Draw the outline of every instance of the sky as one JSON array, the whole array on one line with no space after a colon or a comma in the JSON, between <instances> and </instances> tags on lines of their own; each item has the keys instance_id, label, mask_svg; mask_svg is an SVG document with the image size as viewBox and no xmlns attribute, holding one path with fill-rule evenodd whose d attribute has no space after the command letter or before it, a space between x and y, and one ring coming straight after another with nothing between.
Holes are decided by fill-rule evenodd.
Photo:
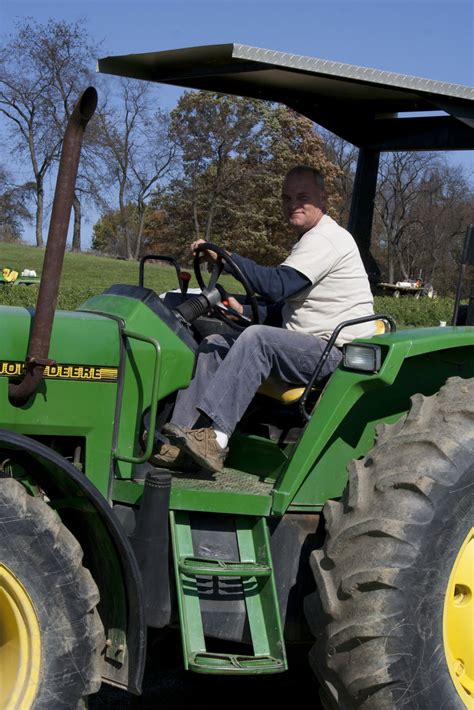
<instances>
[{"instance_id":1,"label":"sky","mask_svg":"<svg viewBox=\"0 0 474 710\"><path fill-rule=\"evenodd\" d=\"M41 23L51 18L71 22L84 18L90 38L102 44L101 56L163 50L209 44L238 43L385 70L459 84L474 86L474 1L467 0L0 0L0 32L3 39L15 30L15 20L31 17ZM164 86L160 93L162 106L172 109L181 91ZM474 168L473 158L471 154L455 157L470 171ZM85 225L84 233L91 232L91 225Z\"/></svg>"}]
</instances>

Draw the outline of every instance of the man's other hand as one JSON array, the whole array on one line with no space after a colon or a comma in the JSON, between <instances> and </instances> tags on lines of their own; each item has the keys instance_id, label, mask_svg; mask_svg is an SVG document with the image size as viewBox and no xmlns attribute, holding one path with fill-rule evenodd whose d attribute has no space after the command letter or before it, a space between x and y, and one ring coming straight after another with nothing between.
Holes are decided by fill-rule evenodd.
<instances>
[{"instance_id":1,"label":"man's other hand","mask_svg":"<svg viewBox=\"0 0 474 710\"><path fill-rule=\"evenodd\" d=\"M243 305L235 298L234 297L229 295L227 299L227 303L229 307L230 308L236 311L240 314L242 315L244 311Z\"/></svg>"}]
</instances>

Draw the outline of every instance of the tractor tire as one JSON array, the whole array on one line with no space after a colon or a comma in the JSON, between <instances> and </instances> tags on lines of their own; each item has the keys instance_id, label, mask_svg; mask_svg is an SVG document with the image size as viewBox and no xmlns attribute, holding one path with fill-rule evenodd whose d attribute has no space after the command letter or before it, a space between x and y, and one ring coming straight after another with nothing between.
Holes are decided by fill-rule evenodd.
<instances>
[{"instance_id":1,"label":"tractor tire","mask_svg":"<svg viewBox=\"0 0 474 710\"><path fill-rule=\"evenodd\" d=\"M104 644L103 628L95 608L99 600L98 590L88 570L82 566L82 551L77 541L63 524L57 514L40 498L29 495L23 486L11 478L0 478L0 674L1 678L0 707L7 710L23 709L46 710L83 707L87 696L97 691L100 686L100 651Z\"/></svg>"},{"instance_id":2,"label":"tractor tire","mask_svg":"<svg viewBox=\"0 0 474 710\"><path fill-rule=\"evenodd\" d=\"M309 657L321 685L321 698L326 708L377 710L421 710L474 708L474 484L474 379L451 378L435 396L414 395L410 412L395 424L378 427L376 445L366 457L349 465L349 483L340 502L329 501L324 508L327 535L323 549L313 552L311 562L318 591L308 598L305 613L316 640Z\"/></svg>"}]
</instances>

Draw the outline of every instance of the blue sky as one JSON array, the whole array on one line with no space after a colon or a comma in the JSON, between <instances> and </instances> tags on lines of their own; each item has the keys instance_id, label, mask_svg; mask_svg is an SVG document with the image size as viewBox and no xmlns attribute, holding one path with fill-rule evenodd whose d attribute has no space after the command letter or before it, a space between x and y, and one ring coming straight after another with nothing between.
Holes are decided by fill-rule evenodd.
<instances>
[{"instance_id":1,"label":"blue sky","mask_svg":"<svg viewBox=\"0 0 474 710\"><path fill-rule=\"evenodd\" d=\"M2 33L11 31L15 19L30 16L41 22L51 18L70 21L85 18L90 33L96 40L103 40L105 53L127 53L158 50L212 43L236 42L421 76L455 83L474 84L474 3L470 0L81 0L0 0L0 17Z\"/></svg>"},{"instance_id":2,"label":"blue sky","mask_svg":"<svg viewBox=\"0 0 474 710\"><path fill-rule=\"evenodd\" d=\"M88 32L94 40L103 42L103 55L154 51L205 44L235 42L419 76L448 82L474 85L474 2L468 0L0 0L0 28L3 36L14 30L14 21L28 16L45 23L49 18L71 21L85 19ZM163 89L161 93L163 103L170 108L177 98L178 90ZM469 170L473 154L462 157L462 162Z\"/></svg>"}]
</instances>

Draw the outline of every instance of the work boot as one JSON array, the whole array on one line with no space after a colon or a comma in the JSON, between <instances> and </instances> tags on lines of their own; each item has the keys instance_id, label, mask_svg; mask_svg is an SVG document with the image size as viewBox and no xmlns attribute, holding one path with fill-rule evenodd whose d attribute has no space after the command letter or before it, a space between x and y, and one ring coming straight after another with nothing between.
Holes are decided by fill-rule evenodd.
<instances>
[{"instance_id":1,"label":"work boot","mask_svg":"<svg viewBox=\"0 0 474 710\"><path fill-rule=\"evenodd\" d=\"M197 467L192 458L179 448L171 444L162 444L157 450L153 452L149 460L152 465L159 468L165 468L170 470L183 471L196 470Z\"/></svg>"},{"instance_id":2,"label":"work boot","mask_svg":"<svg viewBox=\"0 0 474 710\"><path fill-rule=\"evenodd\" d=\"M199 466L211 472L217 472L223 469L225 459L228 453L228 448L222 449L217 442L214 429L209 428L192 429L175 424L169 423L164 427L163 431L170 440L184 452L190 455Z\"/></svg>"}]
</instances>

